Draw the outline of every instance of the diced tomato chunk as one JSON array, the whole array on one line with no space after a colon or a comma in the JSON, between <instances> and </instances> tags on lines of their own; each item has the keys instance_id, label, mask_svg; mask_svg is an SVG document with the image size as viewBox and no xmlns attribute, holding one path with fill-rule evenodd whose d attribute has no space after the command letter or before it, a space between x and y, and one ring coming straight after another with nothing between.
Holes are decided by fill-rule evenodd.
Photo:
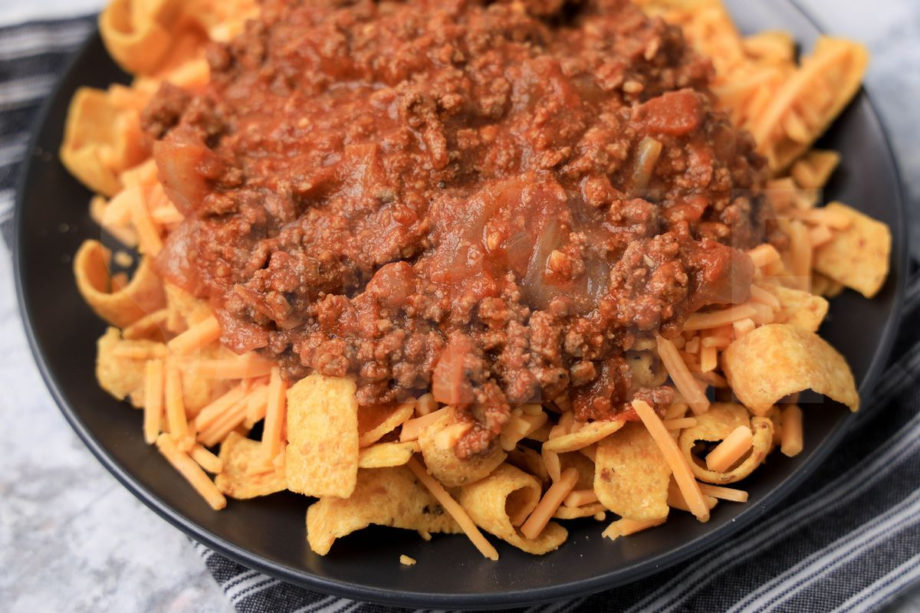
<instances>
[{"instance_id":1,"label":"diced tomato chunk","mask_svg":"<svg viewBox=\"0 0 920 613\"><path fill-rule=\"evenodd\" d=\"M699 95L692 90L686 89L674 92L668 92L662 95L651 99L639 106L637 113L637 117L651 133L665 134L679 136L688 134L696 130L700 126L704 113L703 105Z\"/></svg>"}]
</instances>

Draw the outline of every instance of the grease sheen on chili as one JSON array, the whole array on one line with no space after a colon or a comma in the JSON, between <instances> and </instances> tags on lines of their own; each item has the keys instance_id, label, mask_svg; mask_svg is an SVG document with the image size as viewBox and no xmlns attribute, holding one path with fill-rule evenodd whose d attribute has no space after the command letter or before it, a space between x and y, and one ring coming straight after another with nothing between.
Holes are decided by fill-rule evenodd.
<instances>
[{"instance_id":1,"label":"grease sheen on chili","mask_svg":"<svg viewBox=\"0 0 920 613\"><path fill-rule=\"evenodd\" d=\"M636 383L625 355L642 339L677 334L686 315L705 306L746 299L753 269L743 250L765 240L769 207L759 193L765 170L750 137L713 109L710 63L689 49L678 29L646 17L626 0L500 2L448 1L384 2L292 2L264 0L261 14L235 41L208 49L212 81L202 94L165 86L143 114L152 138L161 182L186 219L168 238L156 264L164 278L210 301L222 326L222 342L236 351L257 350L282 363L290 379L313 373L356 377L360 405L390 404L431 389L438 400L456 406L455 416L475 424L456 447L461 458L488 448L515 404L551 402L585 420L616 416L636 394L658 405L670 401L669 389Z\"/></svg>"}]
</instances>

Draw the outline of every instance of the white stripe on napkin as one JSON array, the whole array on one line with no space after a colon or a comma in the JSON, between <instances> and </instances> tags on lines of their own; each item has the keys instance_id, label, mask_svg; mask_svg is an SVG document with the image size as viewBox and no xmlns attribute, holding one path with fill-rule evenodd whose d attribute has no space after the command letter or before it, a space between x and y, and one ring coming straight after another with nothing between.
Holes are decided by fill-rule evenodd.
<instances>
[{"instance_id":1,"label":"white stripe on napkin","mask_svg":"<svg viewBox=\"0 0 920 613\"><path fill-rule=\"evenodd\" d=\"M917 554L889 572L885 575L855 594L835 609L833 613L842 613L856 610L863 611L874 608L878 605L883 603L903 588L920 578L920 554Z\"/></svg>"},{"instance_id":2,"label":"white stripe on napkin","mask_svg":"<svg viewBox=\"0 0 920 613\"><path fill-rule=\"evenodd\" d=\"M878 449L863 461L846 471L812 495L788 508L780 515L774 515L761 523L757 532L751 534L749 538L736 540L733 547L719 550L703 564L685 567L669 581L631 607L630 611L663 611L675 608L699 590L711 584L712 577L773 546L775 538L793 526L799 526L814 517L819 516L857 497L897 467L920 447L920 413L913 418L894 435L886 446Z\"/></svg>"},{"instance_id":3,"label":"white stripe on napkin","mask_svg":"<svg viewBox=\"0 0 920 613\"><path fill-rule=\"evenodd\" d=\"M0 146L0 167L12 165L20 162L26 153L29 137L28 133L19 133L9 137L5 137L4 141Z\"/></svg>"},{"instance_id":4,"label":"white stripe on napkin","mask_svg":"<svg viewBox=\"0 0 920 613\"><path fill-rule=\"evenodd\" d=\"M920 515L920 489L908 496L882 514L809 556L758 588L736 603L729 611L735 613L744 610L770 610L797 594L803 589L882 541L887 540L903 529L910 528Z\"/></svg>"},{"instance_id":5,"label":"white stripe on napkin","mask_svg":"<svg viewBox=\"0 0 920 613\"><path fill-rule=\"evenodd\" d=\"M45 19L60 19L72 17L80 17L101 11L108 0L17 0L6 2L0 12L0 26L6 26L31 21L37 21Z\"/></svg>"},{"instance_id":6,"label":"white stripe on napkin","mask_svg":"<svg viewBox=\"0 0 920 613\"><path fill-rule=\"evenodd\" d=\"M36 101L49 93L57 79L57 75L46 74L3 82L0 86L0 110L8 110L17 106Z\"/></svg>"},{"instance_id":7,"label":"white stripe on napkin","mask_svg":"<svg viewBox=\"0 0 920 613\"><path fill-rule=\"evenodd\" d=\"M280 584L280 581L263 574L259 573L257 575L237 584L233 587L229 589L224 588L224 593L231 602L235 603L249 595L254 590L259 591L255 588L264 588Z\"/></svg>"},{"instance_id":8,"label":"white stripe on napkin","mask_svg":"<svg viewBox=\"0 0 920 613\"><path fill-rule=\"evenodd\" d=\"M14 201L14 189L5 189L0 191L0 219L5 218L12 214Z\"/></svg>"},{"instance_id":9,"label":"white stripe on napkin","mask_svg":"<svg viewBox=\"0 0 920 613\"><path fill-rule=\"evenodd\" d=\"M92 23L84 21L51 26L43 24L31 24L23 26L5 34L0 40L0 61L9 61L52 52L68 51L86 39L92 28Z\"/></svg>"},{"instance_id":10,"label":"white stripe on napkin","mask_svg":"<svg viewBox=\"0 0 920 613\"><path fill-rule=\"evenodd\" d=\"M338 598L333 596L328 596L303 607L292 612L293 613L308 613L314 611L328 603L338 600Z\"/></svg>"}]
</instances>

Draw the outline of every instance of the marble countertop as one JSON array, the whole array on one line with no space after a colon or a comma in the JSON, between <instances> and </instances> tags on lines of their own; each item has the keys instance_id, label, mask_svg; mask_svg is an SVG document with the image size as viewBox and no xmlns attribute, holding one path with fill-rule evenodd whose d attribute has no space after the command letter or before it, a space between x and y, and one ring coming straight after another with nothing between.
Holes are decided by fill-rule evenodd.
<instances>
[{"instance_id":1,"label":"marble countertop","mask_svg":"<svg viewBox=\"0 0 920 613\"><path fill-rule=\"evenodd\" d=\"M0 609L10 613L34 613L48 611L116 611L123 613L194 611L212 613L229 613L233 610L206 569L195 547L186 537L139 502L108 473L71 430L46 390L32 359L17 310L9 256L0 254L0 391L0 459L4 467L0 476Z\"/></svg>"},{"instance_id":2,"label":"marble countertop","mask_svg":"<svg viewBox=\"0 0 920 613\"><path fill-rule=\"evenodd\" d=\"M110 475L71 430L46 389L30 353L18 311L9 253L0 241L0 421L0 460L5 468L0 473L0 610L11 613L116 611L120 613L175 612L230 613L234 610L206 569L198 549L187 537L147 508ZM0 0L0 26L33 20L79 16L100 10L106 0Z\"/></svg>"},{"instance_id":3,"label":"marble countertop","mask_svg":"<svg viewBox=\"0 0 920 613\"><path fill-rule=\"evenodd\" d=\"M40 611L195 611L225 613L232 609L206 570L194 544L134 498L90 454L64 420L44 386L30 354L18 314L9 257L0 246L0 391L0 454L4 467L0 474L0 597L3 611L29 613ZM800 0L800 4L814 16L826 31L866 41L874 55L866 82L892 136L909 203L920 204L920 123L917 119L917 102L920 98L920 4L914 0ZM0 7L0 25L35 18L71 15L97 8L102 0L35 0ZM910 240L915 257L920 254L920 214L914 214ZM895 608L920 611L920 597L910 594Z\"/></svg>"}]
</instances>

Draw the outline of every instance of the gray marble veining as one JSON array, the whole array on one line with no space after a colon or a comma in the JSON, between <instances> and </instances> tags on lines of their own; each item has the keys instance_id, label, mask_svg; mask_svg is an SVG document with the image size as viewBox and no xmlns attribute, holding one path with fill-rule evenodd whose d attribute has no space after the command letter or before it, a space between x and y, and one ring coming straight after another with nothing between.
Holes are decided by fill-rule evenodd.
<instances>
[{"instance_id":1,"label":"gray marble veining","mask_svg":"<svg viewBox=\"0 0 920 613\"><path fill-rule=\"evenodd\" d=\"M46 611L116 611L120 613L186 611L228 613L232 610L188 539L140 503L99 464L65 422L50 397L31 358L17 312L9 259L4 252L0 258L0 424L0 570L0 609L10 613L40 613Z\"/></svg>"},{"instance_id":2,"label":"gray marble veining","mask_svg":"<svg viewBox=\"0 0 920 613\"><path fill-rule=\"evenodd\" d=\"M54 406L31 359L18 316L9 260L0 246L0 424L0 578L0 610L27 613L47 611L197 611L228 613L230 608L189 541L126 492L85 449ZM910 203L920 203L920 2L913 0L801 0L800 4L815 16L827 31L865 41L874 54L867 82L891 135ZM920 214L914 214L911 233L913 253L920 256ZM915 611L920 598L909 596L898 608ZM35 0L35 5L66 6L59 0Z\"/></svg>"}]
</instances>

